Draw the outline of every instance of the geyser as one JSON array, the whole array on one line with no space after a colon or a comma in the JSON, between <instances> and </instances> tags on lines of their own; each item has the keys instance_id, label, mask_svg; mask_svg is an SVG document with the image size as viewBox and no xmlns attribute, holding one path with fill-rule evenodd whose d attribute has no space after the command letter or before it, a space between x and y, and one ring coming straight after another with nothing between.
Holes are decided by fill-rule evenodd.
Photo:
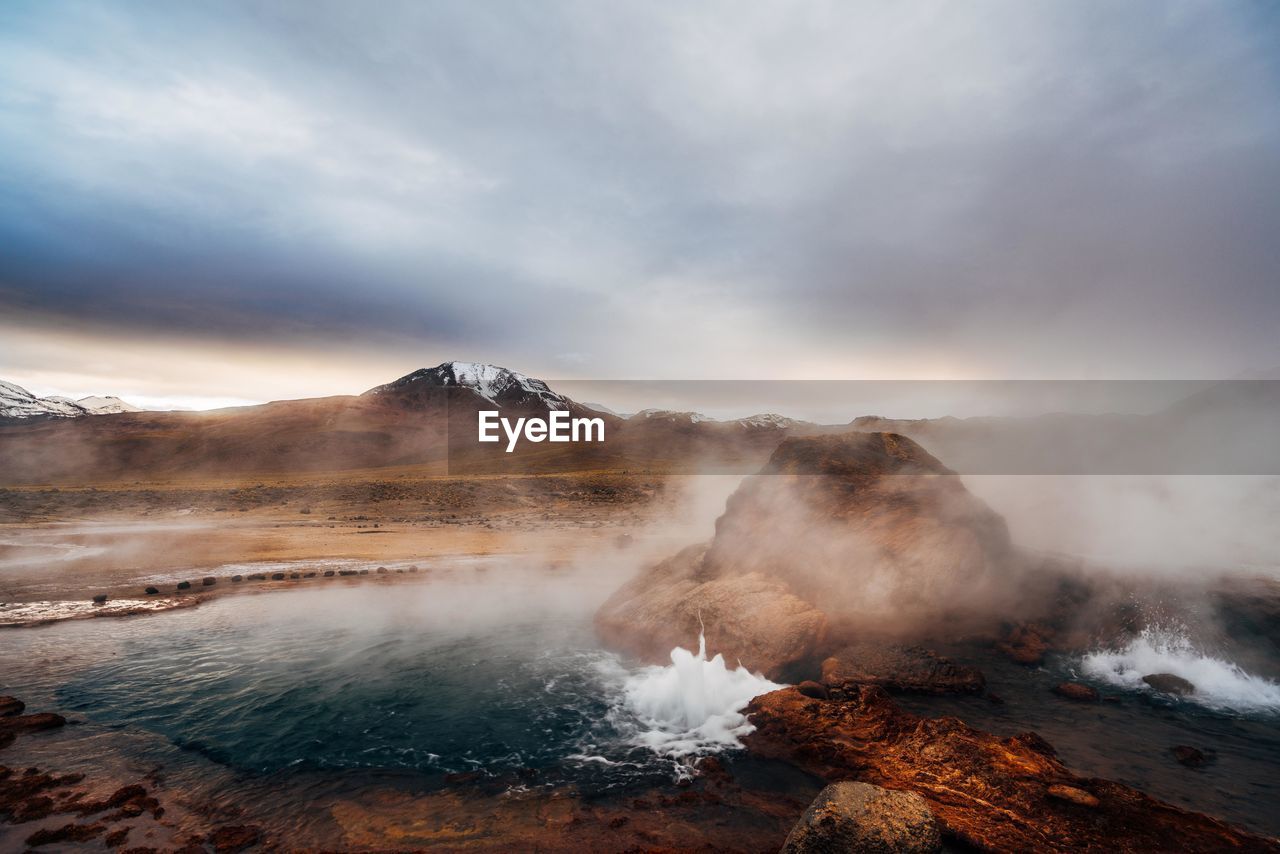
<instances>
[{"instance_id":1,"label":"geyser","mask_svg":"<svg viewBox=\"0 0 1280 854\"><path fill-rule=\"evenodd\" d=\"M720 654L707 659L705 634L700 633L697 654L678 646L672 650L670 666L645 666L625 681L624 696L627 708L640 721L641 728L636 737L637 742L659 753L677 758L738 746L740 738L754 729L742 712L754 697L784 687L740 665L731 671Z\"/></svg>"}]
</instances>

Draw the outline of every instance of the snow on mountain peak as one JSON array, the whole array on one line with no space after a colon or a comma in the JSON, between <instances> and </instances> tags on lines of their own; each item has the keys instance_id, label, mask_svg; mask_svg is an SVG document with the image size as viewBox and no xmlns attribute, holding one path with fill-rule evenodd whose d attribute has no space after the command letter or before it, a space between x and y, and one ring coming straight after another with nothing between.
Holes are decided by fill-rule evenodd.
<instances>
[{"instance_id":1,"label":"snow on mountain peak","mask_svg":"<svg viewBox=\"0 0 1280 854\"><path fill-rule=\"evenodd\" d=\"M448 388L455 387L469 389L487 402L496 406L510 403L536 401L550 409L568 409L570 400L551 390L545 382L493 364L453 361L449 361L432 368L426 368L415 371L390 383L370 389L366 394L380 395L402 391L420 386L431 388Z\"/></svg>"},{"instance_id":2,"label":"snow on mountain peak","mask_svg":"<svg viewBox=\"0 0 1280 854\"><path fill-rule=\"evenodd\" d=\"M76 401L60 396L38 397L20 386L0 380L0 418L19 419L42 417L70 418L86 415L100 415L143 411L139 408L112 396L92 396Z\"/></svg>"}]
</instances>

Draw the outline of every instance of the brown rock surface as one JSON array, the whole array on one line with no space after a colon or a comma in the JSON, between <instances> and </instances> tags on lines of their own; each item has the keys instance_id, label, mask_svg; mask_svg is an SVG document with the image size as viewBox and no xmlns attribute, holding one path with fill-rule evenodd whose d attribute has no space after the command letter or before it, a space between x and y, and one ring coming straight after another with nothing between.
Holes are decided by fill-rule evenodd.
<instances>
[{"instance_id":1,"label":"brown rock surface","mask_svg":"<svg viewBox=\"0 0 1280 854\"><path fill-rule=\"evenodd\" d=\"M900 709L880 687L858 687L842 700L816 701L790 687L755 698L747 709L756 730L744 740L756 755L785 760L829 780L856 779L889 788L919 793L927 802L948 837L983 850L1069 852L1087 850L1118 852L1183 851L1280 851L1277 841L1249 835L1215 819L1167 805L1126 786L1100 779L1076 777L1054 757L1052 750L1034 733L1004 739L973 729L954 718L924 719ZM1096 807L1049 794L1051 786L1066 787L1098 800Z\"/></svg>"},{"instance_id":2,"label":"brown rock surface","mask_svg":"<svg viewBox=\"0 0 1280 854\"><path fill-rule=\"evenodd\" d=\"M607 646L622 649L653 663L666 663L674 646L696 649L699 633L705 624L708 656L723 653L731 667L737 661L749 669L776 677L786 666L812 656L825 636L827 622L821 611L791 594L783 584L756 573L703 580L697 577L704 548L694 546L659 564L619 590L602 607L596 617L596 630Z\"/></svg>"},{"instance_id":3,"label":"brown rock surface","mask_svg":"<svg viewBox=\"0 0 1280 854\"><path fill-rule=\"evenodd\" d=\"M879 685L889 690L934 694L957 693L979 693L985 688L985 678L977 668L958 664L923 647L865 641L840 648L822 663L822 682L829 688L857 684Z\"/></svg>"},{"instance_id":4,"label":"brown rock surface","mask_svg":"<svg viewBox=\"0 0 1280 854\"><path fill-rule=\"evenodd\" d=\"M25 703L17 698L10 696L0 696L0 717L10 717L20 715L25 709Z\"/></svg>"},{"instance_id":5,"label":"brown rock surface","mask_svg":"<svg viewBox=\"0 0 1280 854\"><path fill-rule=\"evenodd\" d=\"M1097 702L1100 698L1099 692L1090 686L1073 682L1065 682L1059 684L1052 689L1053 693L1066 699L1081 702Z\"/></svg>"}]
</instances>

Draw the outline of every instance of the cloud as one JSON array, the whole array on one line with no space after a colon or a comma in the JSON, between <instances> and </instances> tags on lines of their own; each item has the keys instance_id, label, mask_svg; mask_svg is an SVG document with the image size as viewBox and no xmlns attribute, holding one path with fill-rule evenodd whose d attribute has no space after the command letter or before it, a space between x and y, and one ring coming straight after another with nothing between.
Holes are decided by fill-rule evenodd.
<instances>
[{"instance_id":1,"label":"cloud","mask_svg":"<svg viewBox=\"0 0 1280 854\"><path fill-rule=\"evenodd\" d=\"M94 339L174 335L215 349L265 345L321 355L332 342L360 348L368 374L405 355L405 369L457 355L504 362L533 373L611 377L1224 376L1279 361L1276 227L1280 227L1280 90L1275 14L1252 4L1143 3L809 4L597 4L565 1L541 4L383 3L370 10L332 2L196 5L139 2L8 4L0 18L0 325L58 332L67 373ZM12 344L0 352L0 374L21 361ZM297 377L281 371L269 381L279 397Z\"/></svg>"}]
</instances>

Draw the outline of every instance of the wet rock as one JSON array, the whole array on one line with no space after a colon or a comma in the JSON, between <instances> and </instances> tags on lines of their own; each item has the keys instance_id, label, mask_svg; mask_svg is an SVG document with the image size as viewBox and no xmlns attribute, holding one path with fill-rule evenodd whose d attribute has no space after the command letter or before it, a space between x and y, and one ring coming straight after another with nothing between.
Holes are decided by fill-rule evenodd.
<instances>
[{"instance_id":1,"label":"wet rock","mask_svg":"<svg viewBox=\"0 0 1280 854\"><path fill-rule=\"evenodd\" d=\"M289 578L295 580L300 579L302 576L300 572L291 572Z\"/></svg>"},{"instance_id":2,"label":"wet rock","mask_svg":"<svg viewBox=\"0 0 1280 854\"><path fill-rule=\"evenodd\" d=\"M191 588L191 581L185 581L178 582L176 586L176 590L186 590Z\"/></svg>"},{"instance_id":3,"label":"wet rock","mask_svg":"<svg viewBox=\"0 0 1280 854\"><path fill-rule=\"evenodd\" d=\"M335 577L335 570L327 570L323 572L323 577Z\"/></svg>"},{"instance_id":4,"label":"wet rock","mask_svg":"<svg viewBox=\"0 0 1280 854\"><path fill-rule=\"evenodd\" d=\"M869 854L922 854L941 851L941 837L938 824L924 798L911 792L893 791L863 782L839 782L826 787L806 810L785 841L780 854L833 854L837 852L865 852Z\"/></svg>"},{"instance_id":5,"label":"wet rock","mask_svg":"<svg viewBox=\"0 0 1280 854\"><path fill-rule=\"evenodd\" d=\"M248 576L249 581L263 581L267 580L267 575L264 573L253 573Z\"/></svg>"},{"instance_id":6,"label":"wet rock","mask_svg":"<svg viewBox=\"0 0 1280 854\"><path fill-rule=\"evenodd\" d=\"M201 582L202 586L214 586L217 582L217 578L212 576L207 576L202 578Z\"/></svg>"},{"instance_id":7,"label":"wet rock","mask_svg":"<svg viewBox=\"0 0 1280 854\"><path fill-rule=\"evenodd\" d=\"M236 574L231 577L231 583L240 583L244 580L244 576L240 574Z\"/></svg>"},{"instance_id":8,"label":"wet rock","mask_svg":"<svg viewBox=\"0 0 1280 854\"><path fill-rule=\"evenodd\" d=\"M113 831L104 837L104 843L109 848L121 848L126 842L131 829L130 827L124 827Z\"/></svg>"},{"instance_id":9,"label":"wet rock","mask_svg":"<svg viewBox=\"0 0 1280 854\"><path fill-rule=\"evenodd\" d=\"M96 604L103 604L107 602L108 598L107 594L99 594L92 597L92 601Z\"/></svg>"},{"instance_id":10,"label":"wet rock","mask_svg":"<svg viewBox=\"0 0 1280 854\"><path fill-rule=\"evenodd\" d=\"M59 714L46 712L26 715L17 715L5 717L0 717L0 731L39 731L63 727L66 723L66 719Z\"/></svg>"},{"instance_id":11,"label":"wet rock","mask_svg":"<svg viewBox=\"0 0 1280 854\"><path fill-rule=\"evenodd\" d=\"M284 580L287 575L283 572L276 572L271 575L271 579L277 581Z\"/></svg>"},{"instance_id":12,"label":"wet rock","mask_svg":"<svg viewBox=\"0 0 1280 854\"><path fill-rule=\"evenodd\" d=\"M350 576L354 576L358 574L356 570L340 570L338 575L345 577Z\"/></svg>"},{"instance_id":13,"label":"wet rock","mask_svg":"<svg viewBox=\"0 0 1280 854\"><path fill-rule=\"evenodd\" d=\"M923 647L863 642L842 648L822 663L822 681L828 688L841 687L850 684L878 684L888 690L934 694L959 693L979 693L985 688L985 678L977 668L958 664Z\"/></svg>"},{"instance_id":14,"label":"wet rock","mask_svg":"<svg viewBox=\"0 0 1280 854\"><path fill-rule=\"evenodd\" d=\"M85 842L101 834L105 828L102 824L82 825L71 823L58 828L38 830L26 838L26 844L32 847L37 847L50 844L59 843Z\"/></svg>"},{"instance_id":15,"label":"wet rock","mask_svg":"<svg viewBox=\"0 0 1280 854\"><path fill-rule=\"evenodd\" d=\"M1158 673L1144 676L1141 680L1157 692L1181 696L1193 694L1196 690L1194 684L1174 674L1166 673Z\"/></svg>"},{"instance_id":16,"label":"wet rock","mask_svg":"<svg viewBox=\"0 0 1280 854\"><path fill-rule=\"evenodd\" d=\"M368 575L370 570L366 569L362 569L360 570L359 571L359 575Z\"/></svg>"},{"instance_id":17,"label":"wet rock","mask_svg":"<svg viewBox=\"0 0 1280 854\"><path fill-rule=\"evenodd\" d=\"M0 749L6 748L12 744L15 741L16 737L12 732L0 730Z\"/></svg>"},{"instance_id":18,"label":"wet rock","mask_svg":"<svg viewBox=\"0 0 1280 854\"><path fill-rule=\"evenodd\" d=\"M816 699L828 699L829 695L827 687L821 683L810 680L806 680L797 684L797 689L804 695Z\"/></svg>"},{"instance_id":19,"label":"wet rock","mask_svg":"<svg viewBox=\"0 0 1280 854\"><path fill-rule=\"evenodd\" d=\"M218 854L230 854L244 850L259 843L262 837L261 829L255 826L230 826L219 828L209 835L208 840Z\"/></svg>"},{"instance_id":20,"label":"wet rock","mask_svg":"<svg viewBox=\"0 0 1280 854\"><path fill-rule=\"evenodd\" d=\"M25 708L25 703L17 698L10 696L0 696L0 717L11 717L21 714Z\"/></svg>"},{"instance_id":21,"label":"wet rock","mask_svg":"<svg viewBox=\"0 0 1280 854\"><path fill-rule=\"evenodd\" d=\"M387 567L379 567L375 570L377 574L383 575L388 573Z\"/></svg>"},{"instance_id":22,"label":"wet rock","mask_svg":"<svg viewBox=\"0 0 1280 854\"><path fill-rule=\"evenodd\" d=\"M1060 784L1049 785L1046 791L1048 796L1060 800L1091 808L1100 806L1100 802L1097 797L1082 789L1072 786Z\"/></svg>"},{"instance_id":23,"label":"wet rock","mask_svg":"<svg viewBox=\"0 0 1280 854\"><path fill-rule=\"evenodd\" d=\"M756 697L745 710L756 730L743 739L753 756L784 761L833 783L855 777L895 790L916 792L928 803L945 836L956 841L960 850L1066 852L1090 850L1123 852L1176 851L1280 851L1275 841L1248 834L1215 819L1168 805L1126 786L1102 779L1077 777L1030 733L1005 739L970 727L954 717L922 718L901 709L883 688L857 685L846 696L819 703L791 687ZM1078 790L1099 801L1094 808L1047 794L1052 785Z\"/></svg>"},{"instance_id":24,"label":"wet rock","mask_svg":"<svg viewBox=\"0 0 1280 854\"><path fill-rule=\"evenodd\" d=\"M145 588L144 593L147 595L157 595L160 593L159 589L153 586L149 586Z\"/></svg>"},{"instance_id":25,"label":"wet rock","mask_svg":"<svg viewBox=\"0 0 1280 854\"><path fill-rule=\"evenodd\" d=\"M1203 767L1209 760L1205 753L1198 749L1187 745L1177 745L1171 748L1171 752L1176 761L1185 766L1195 768Z\"/></svg>"},{"instance_id":26,"label":"wet rock","mask_svg":"<svg viewBox=\"0 0 1280 854\"><path fill-rule=\"evenodd\" d=\"M1067 699L1079 702L1097 702L1100 697L1099 692L1090 686L1074 682L1063 682L1051 689L1053 693Z\"/></svg>"}]
</instances>

